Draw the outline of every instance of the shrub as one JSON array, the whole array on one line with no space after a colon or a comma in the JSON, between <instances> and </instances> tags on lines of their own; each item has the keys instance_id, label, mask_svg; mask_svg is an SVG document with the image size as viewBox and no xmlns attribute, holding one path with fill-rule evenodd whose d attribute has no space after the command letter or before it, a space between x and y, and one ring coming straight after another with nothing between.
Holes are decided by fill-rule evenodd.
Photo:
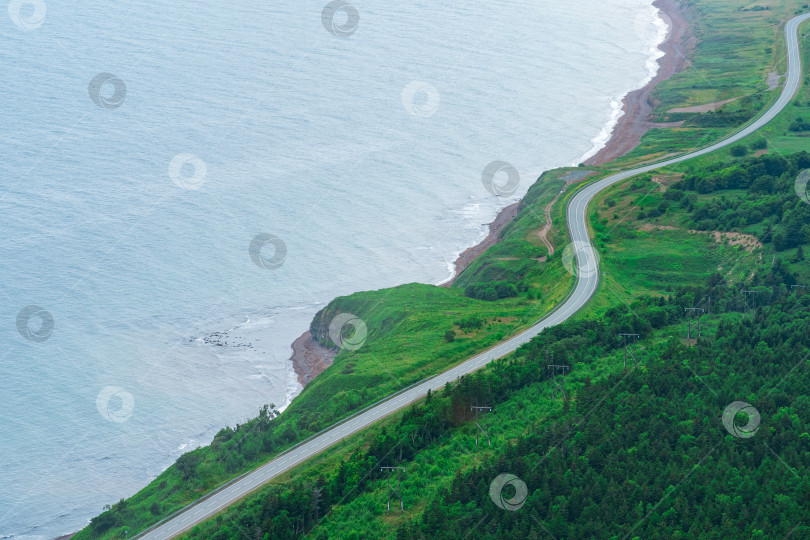
<instances>
[{"instance_id":1,"label":"shrub","mask_svg":"<svg viewBox=\"0 0 810 540\"><path fill-rule=\"evenodd\" d=\"M181 455L176 462L176 467L181 473L184 480L187 480L194 477L196 472L196 468L202 460L200 453L196 451L192 451Z\"/></svg>"},{"instance_id":2,"label":"shrub","mask_svg":"<svg viewBox=\"0 0 810 540\"><path fill-rule=\"evenodd\" d=\"M459 327L464 330L479 329L483 327L483 319L477 315L473 314L465 317L455 323Z\"/></svg>"},{"instance_id":3,"label":"shrub","mask_svg":"<svg viewBox=\"0 0 810 540\"><path fill-rule=\"evenodd\" d=\"M735 145L730 148L730 154L735 157L741 157L745 156L748 152L748 148L744 145Z\"/></svg>"},{"instance_id":4,"label":"shrub","mask_svg":"<svg viewBox=\"0 0 810 540\"><path fill-rule=\"evenodd\" d=\"M516 297L518 293L516 286L514 284L502 282L495 285L495 289L498 298L505 298Z\"/></svg>"},{"instance_id":5,"label":"shrub","mask_svg":"<svg viewBox=\"0 0 810 540\"><path fill-rule=\"evenodd\" d=\"M483 300L492 301L502 298L516 297L518 294L518 290L517 286L511 283L500 281L502 282L488 282L469 285L465 288L465 295L469 297Z\"/></svg>"},{"instance_id":6,"label":"shrub","mask_svg":"<svg viewBox=\"0 0 810 540\"><path fill-rule=\"evenodd\" d=\"M803 118L798 118L793 121L790 125L788 129L792 132L801 132L810 131L810 123L806 122Z\"/></svg>"},{"instance_id":7,"label":"shrub","mask_svg":"<svg viewBox=\"0 0 810 540\"><path fill-rule=\"evenodd\" d=\"M762 138L756 140L751 143L750 148L753 150L762 150L767 148L767 143L766 139Z\"/></svg>"}]
</instances>

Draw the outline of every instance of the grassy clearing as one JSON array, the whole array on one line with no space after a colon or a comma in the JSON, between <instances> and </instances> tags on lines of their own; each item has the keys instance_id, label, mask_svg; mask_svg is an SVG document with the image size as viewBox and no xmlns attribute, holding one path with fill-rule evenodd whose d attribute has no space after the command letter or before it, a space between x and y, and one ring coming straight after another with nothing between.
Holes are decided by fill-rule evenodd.
<instances>
[{"instance_id":1,"label":"grassy clearing","mask_svg":"<svg viewBox=\"0 0 810 540\"><path fill-rule=\"evenodd\" d=\"M594 242L600 256L600 264L604 275L598 291L594 298L578 316L589 317L619 303L629 303L638 295L669 295L677 287L703 282L713 272L722 272L729 281L737 282L761 265L763 249L748 251L723 239L718 242L712 234L702 232L690 232L690 228L683 223L683 216L670 212L656 218L639 218L640 214L669 203L661 186L650 179L658 175L647 175L620 183L596 197L591 207L591 223L595 233ZM680 177L671 175L670 180Z\"/></svg>"},{"instance_id":2,"label":"grassy clearing","mask_svg":"<svg viewBox=\"0 0 810 540\"><path fill-rule=\"evenodd\" d=\"M752 119L778 97L782 87L770 89L766 81L773 70L780 74L785 72L785 44L781 23L802 10L802 3L779 0L756 2L762 9L754 9L755 4L738 0L703 0L684 2L684 12L698 42L687 70L658 85L652 96L655 103L653 122L684 122L680 127L654 128L643 137L640 145L626 156L609 165L614 168L627 168L647 160L652 156L683 152L703 147L735 131ZM717 110L701 113L686 113L670 112L671 109L709 104L737 97Z\"/></svg>"}]
</instances>

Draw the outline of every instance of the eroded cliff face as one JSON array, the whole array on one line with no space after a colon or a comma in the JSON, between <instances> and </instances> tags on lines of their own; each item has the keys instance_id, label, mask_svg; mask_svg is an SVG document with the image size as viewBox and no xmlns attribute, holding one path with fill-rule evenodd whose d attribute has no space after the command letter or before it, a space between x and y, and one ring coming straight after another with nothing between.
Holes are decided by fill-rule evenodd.
<instances>
[{"instance_id":1,"label":"eroded cliff face","mask_svg":"<svg viewBox=\"0 0 810 540\"><path fill-rule=\"evenodd\" d=\"M311 322L309 332L313 340L323 347L332 350L336 353L339 351L339 346L329 337L329 329L330 323L340 312L333 301L316 313Z\"/></svg>"},{"instance_id":2,"label":"eroded cliff face","mask_svg":"<svg viewBox=\"0 0 810 540\"><path fill-rule=\"evenodd\" d=\"M333 349L328 349L320 345L313 337L311 332L307 331L294 341L292 345L293 353L291 358L298 381L302 386L306 386L310 382L319 375L333 363L336 353Z\"/></svg>"},{"instance_id":3,"label":"eroded cliff face","mask_svg":"<svg viewBox=\"0 0 810 540\"><path fill-rule=\"evenodd\" d=\"M310 324L310 329L293 342L292 347L293 353L291 359L300 385L305 386L326 369L333 364L334 359L340 350L339 345L335 343L330 335L330 325L336 316L343 312L335 306L335 299L330 304L317 312Z\"/></svg>"}]
</instances>

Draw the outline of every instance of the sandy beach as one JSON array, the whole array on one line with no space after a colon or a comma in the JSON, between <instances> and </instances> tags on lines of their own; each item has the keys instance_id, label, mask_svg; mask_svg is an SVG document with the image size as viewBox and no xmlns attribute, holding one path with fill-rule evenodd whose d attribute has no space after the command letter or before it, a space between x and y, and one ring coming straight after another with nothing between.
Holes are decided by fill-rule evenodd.
<instances>
[{"instance_id":1,"label":"sandy beach","mask_svg":"<svg viewBox=\"0 0 810 540\"><path fill-rule=\"evenodd\" d=\"M584 164L591 166L602 165L626 154L638 145L642 136L650 129L663 126L649 121L654 105L651 95L656 86L686 68L690 51L694 44L694 37L688 34L689 27L677 0L656 0L654 4L670 28L665 41L658 46L665 53L658 61L658 70L655 77L644 87L628 93L623 100L623 114L613 129L607 144ZM292 344L293 353L291 359L300 384L305 385L333 363L334 352L320 346L307 331ZM489 233L483 241L461 253L455 262L455 277L441 286L448 287L479 256L496 243L501 232L518 214L519 202L503 208L489 226Z\"/></svg>"}]
</instances>

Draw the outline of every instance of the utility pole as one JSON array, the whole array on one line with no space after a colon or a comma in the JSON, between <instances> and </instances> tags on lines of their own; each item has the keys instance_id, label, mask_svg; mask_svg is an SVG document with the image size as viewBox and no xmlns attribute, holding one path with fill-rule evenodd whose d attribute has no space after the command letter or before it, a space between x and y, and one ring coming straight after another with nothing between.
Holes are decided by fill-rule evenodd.
<instances>
[{"instance_id":1,"label":"utility pole","mask_svg":"<svg viewBox=\"0 0 810 540\"><path fill-rule=\"evenodd\" d=\"M471 406L471 410L475 410L476 414L476 425L479 431L486 437L488 441L488 445L491 446L491 442L488 433L487 413L492 411L492 407L487 407ZM480 411L485 411L484 418L484 427L482 427L479 421L479 415ZM476 446L478 446L478 441L479 435L478 431L476 431Z\"/></svg>"},{"instance_id":2,"label":"utility pole","mask_svg":"<svg viewBox=\"0 0 810 540\"><path fill-rule=\"evenodd\" d=\"M634 368L637 364L637 360L635 354L636 347L636 343L641 335L637 334L633 334L621 333L618 335L624 338L624 367L626 368L627 361L628 355L633 358L634 364ZM629 337L633 337L632 350L628 349L627 338Z\"/></svg>"},{"instance_id":3,"label":"utility pole","mask_svg":"<svg viewBox=\"0 0 810 540\"><path fill-rule=\"evenodd\" d=\"M570 371L570 366L564 365L549 364L546 369L552 370L552 401L556 400L556 389L559 388L564 402L566 398L564 383L564 379L566 371ZM557 382L556 375L559 370L561 374L561 378L559 383Z\"/></svg>"},{"instance_id":4,"label":"utility pole","mask_svg":"<svg viewBox=\"0 0 810 540\"><path fill-rule=\"evenodd\" d=\"M685 308L688 314L688 327L687 340L690 340L691 338L692 318L695 312L699 311L697 322L697 337L699 340L700 334L700 318L704 310L701 308Z\"/></svg>"},{"instance_id":5,"label":"utility pole","mask_svg":"<svg viewBox=\"0 0 810 540\"><path fill-rule=\"evenodd\" d=\"M391 494L394 493L398 497L400 501L401 511L404 511L404 508L401 493L401 478L398 473L398 481L396 490L391 485L390 480L391 472L394 470L404 470L404 467L381 467L381 471L386 470L389 472L387 481L388 489L388 495L387 508L390 512L390 504Z\"/></svg>"},{"instance_id":6,"label":"utility pole","mask_svg":"<svg viewBox=\"0 0 810 540\"><path fill-rule=\"evenodd\" d=\"M800 285L796 284L798 285L792 285L790 286L791 290L795 288L805 290L808 288L804 285Z\"/></svg>"},{"instance_id":7,"label":"utility pole","mask_svg":"<svg viewBox=\"0 0 810 540\"><path fill-rule=\"evenodd\" d=\"M749 294L754 295L759 294L759 291L747 290L743 290L744 297L745 309L744 313L746 314L750 311L752 313L755 308L755 304L756 296L752 296L752 301L749 306L748 297Z\"/></svg>"}]
</instances>

